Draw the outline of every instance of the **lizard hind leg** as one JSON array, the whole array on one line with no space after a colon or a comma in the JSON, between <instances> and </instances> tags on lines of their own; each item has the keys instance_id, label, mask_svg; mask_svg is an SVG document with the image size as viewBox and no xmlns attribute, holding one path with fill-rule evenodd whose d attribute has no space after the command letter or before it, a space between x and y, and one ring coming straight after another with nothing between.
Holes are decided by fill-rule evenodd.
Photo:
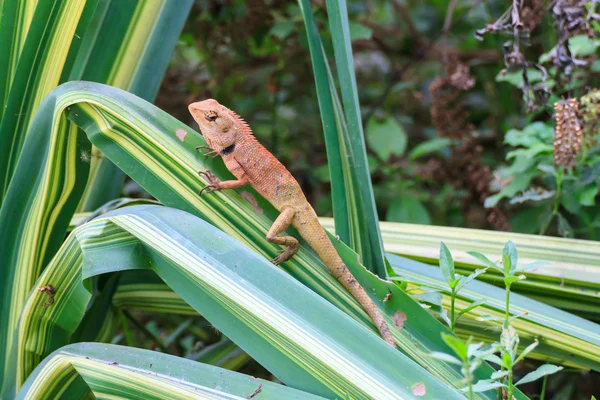
<instances>
[{"instance_id":1,"label":"lizard hind leg","mask_svg":"<svg viewBox=\"0 0 600 400\"><path fill-rule=\"evenodd\" d=\"M271 261L276 265L277 265L290 259L299 249L299 241L290 236L279 236L286 228L290 226L296 213L294 209L290 207L285 207L282 211L269 230L266 236L266 238L269 242L281 245L286 247L282 250L280 255Z\"/></svg>"}]
</instances>

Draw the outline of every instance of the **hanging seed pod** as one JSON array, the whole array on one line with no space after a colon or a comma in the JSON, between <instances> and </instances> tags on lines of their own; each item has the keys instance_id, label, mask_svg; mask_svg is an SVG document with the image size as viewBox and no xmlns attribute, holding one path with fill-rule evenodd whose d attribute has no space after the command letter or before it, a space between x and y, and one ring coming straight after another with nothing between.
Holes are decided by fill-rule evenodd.
<instances>
[{"instance_id":1,"label":"hanging seed pod","mask_svg":"<svg viewBox=\"0 0 600 400\"><path fill-rule=\"evenodd\" d=\"M571 98L566 100L561 101L554 103L555 115L555 129L554 148L553 152L555 165L567 169L574 167L577 155L581 152L583 140L583 133L578 116L579 107L576 99Z\"/></svg>"}]
</instances>

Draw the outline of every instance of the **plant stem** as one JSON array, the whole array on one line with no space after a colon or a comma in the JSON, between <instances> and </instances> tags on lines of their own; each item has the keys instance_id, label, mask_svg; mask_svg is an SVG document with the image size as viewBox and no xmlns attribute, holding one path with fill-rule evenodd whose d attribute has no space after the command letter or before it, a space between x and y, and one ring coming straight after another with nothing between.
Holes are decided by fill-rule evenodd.
<instances>
[{"instance_id":1,"label":"plant stem","mask_svg":"<svg viewBox=\"0 0 600 400\"><path fill-rule=\"evenodd\" d=\"M468 394L468 396L469 400L471 400L473 399L473 395L472 384L473 378L472 373L469 372L470 370L469 362L467 358L467 362L466 360L464 367L467 372Z\"/></svg>"},{"instance_id":2,"label":"plant stem","mask_svg":"<svg viewBox=\"0 0 600 400\"><path fill-rule=\"evenodd\" d=\"M513 379L512 366L509 370L509 371L507 379L508 386L507 393L507 399L512 400L513 392Z\"/></svg>"},{"instance_id":3,"label":"plant stem","mask_svg":"<svg viewBox=\"0 0 600 400\"><path fill-rule=\"evenodd\" d=\"M548 375L546 375L545 377L544 375L543 381L542 388L540 396L540 400L544 400L545 398L546 388Z\"/></svg>"},{"instance_id":4,"label":"plant stem","mask_svg":"<svg viewBox=\"0 0 600 400\"><path fill-rule=\"evenodd\" d=\"M451 313L450 318L451 326L451 330L454 335L455 332L455 298L456 294L454 290L455 289L452 289L451 296Z\"/></svg>"},{"instance_id":5,"label":"plant stem","mask_svg":"<svg viewBox=\"0 0 600 400\"><path fill-rule=\"evenodd\" d=\"M505 329L508 328L510 315L509 307L510 297L510 284L506 284L506 289L505 308L505 318L504 325Z\"/></svg>"}]
</instances>

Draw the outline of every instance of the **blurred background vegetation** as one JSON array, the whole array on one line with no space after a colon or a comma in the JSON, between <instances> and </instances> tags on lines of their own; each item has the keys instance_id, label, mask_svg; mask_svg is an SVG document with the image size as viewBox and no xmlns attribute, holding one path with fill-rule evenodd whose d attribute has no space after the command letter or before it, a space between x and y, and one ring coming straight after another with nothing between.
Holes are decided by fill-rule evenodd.
<instances>
[{"instance_id":1,"label":"blurred background vegetation","mask_svg":"<svg viewBox=\"0 0 600 400\"><path fill-rule=\"evenodd\" d=\"M355 66L373 183L380 219L389 221L514 231L596 239L600 230L600 215L596 200L600 162L596 142L595 93L587 94L597 86L598 73L595 2L524 0L520 25L506 12L510 2L493 0L432 1L348 1ZM211 97L229 106L249 121L258 139L293 172L321 216L331 215L331 201L323 135L305 31L296 0L214 0L195 3L185 26L155 104L179 119L193 124L186 107L190 102ZM578 113L577 126L566 124L563 148L554 145L554 103L565 104L558 118L567 118L570 111ZM324 0L311 2L326 45L330 44ZM574 98L576 111L569 107L569 98ZM326 47L326 52L332 57L334 49Z\"/></svg>"}]
</instances>

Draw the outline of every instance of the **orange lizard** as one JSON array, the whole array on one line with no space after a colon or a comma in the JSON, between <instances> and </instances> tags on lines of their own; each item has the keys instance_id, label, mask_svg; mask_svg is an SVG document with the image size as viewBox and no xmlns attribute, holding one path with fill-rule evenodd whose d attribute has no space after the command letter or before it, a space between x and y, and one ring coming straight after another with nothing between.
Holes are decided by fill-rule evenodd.
<instances>
[{"instance_id":1,"label":"orange lizard","mask_svg":"<svg viewBox=\"0 0 600 400\"><path fill-rule=\"evenodd\" d=\"M285 235L280 236L289 225L294 226L307 243L312 247L335 277L361 305L372 319L385 341L395 348L395 343L388 326L378 308L346 267L320 223L314 210L307 200L299 184L287 169L266 149L257 141L247 123L235 113L212 99L189 104L189 111L199 126L208 146L200 146L196 149L207 148L211 150L208 154L220 155L229 170L238 180L219 181L217 177L208 170L199 172L210 183L200 191L200 195L218 190L238 188L249 184L278 210L280 214L266 235L268 241L285 247L279 256L272 260L276 266L290 258L299 250L299 243L294 237Z\"/></svg>"}]
</instances>

